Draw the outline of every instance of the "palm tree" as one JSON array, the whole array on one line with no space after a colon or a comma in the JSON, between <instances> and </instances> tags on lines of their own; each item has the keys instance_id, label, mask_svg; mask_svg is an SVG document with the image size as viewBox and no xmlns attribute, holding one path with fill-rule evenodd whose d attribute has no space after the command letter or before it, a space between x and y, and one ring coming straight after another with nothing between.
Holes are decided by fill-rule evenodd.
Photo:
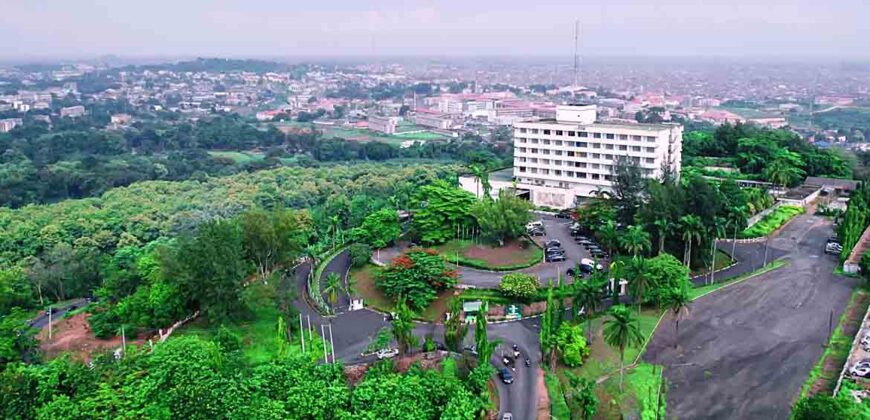
<instances>
[{"instance_id":1,"label":"palm tree","mask_svg":"<svg viewBox=\"0 0 870 420\"><path fill-rule=\"evenodd\" d=\"M643 337L640 331L639 323L632 312L626 307L622 305L616 305L610 308L609 312L611 319L606 320L604 324L604 339L606 343L612 347L618 348L620 353L620 391L624 391L624 356L625 348L631 346L639 346L643 341Z\"/></svg>"},{"instance_id":2,"label":"palm tree","mask_svg":"<svg viewBox=\"0 0 870 420\"><path fill-rule=\"evenodd\" d=\"M701 237L703 230L703 225L699 217L695 215L687 215L680 218L680 222L682 231L682 237L686 244L684 254L684 263L688 268L691 262L692 244L693 240L700 243Z\"/></svg>"},{"instance_id":3,"label":"palm tree","mask_svg":"<svg viewBox=\"0 0 870 420\"><path fill-rule=\"evenodd\" d=\"M649 250L651 246L650 237L649 233L644 230L642 226L636 225L628 227L624 233L619 239L619 241L624 249L635 257L640 253Z\"/></svg>"},{"instance_id":4,"label":"palm tree","mask_svg":"<svg viewBox=\"0 0 870 420\"><path fill-rule=\"evenodd\" d=\"M672 224L669 220L665 218L661 218L654 221L653 223L656 227L658 231L658 248L657 255L661 255L664 251L665 240L667 235L673 228Z\"/></svg>"},{"instance_id":5,"label":"palm tree","mask_svg":"<svg viewBox=\"0 0 870 420\"><path fill-rule=\"evenodd\" d=\"M678 348L679 332L679 322L681 318L689 313L689 306L691 301L689 297L687 288L685 283L680 287L675 288L666 293L663 299L663 305L666 310L670 310L674 316L675 328L675 348Z\"/></svg>"},{"instance_id":6,"label":"palm tree","mask_svg":"<svg viewBox=\"0 0 870 420\"><path fill-rule=\"evenodd\" d=\"M746 223L746 207L741 206L730 209L730 215L729 213L728 223L734 227L734 232L732 242L732 249L731 256L733 259L736 249L736 237L739 229L743 227Z\"/></svg>"},{"instance_id":7,"label":"palm tree","mask_svg":"<svg viewBox=\"0 0 870 420\"><path fill-rule=\"evenodd\" d=\"M640 314L641 308L643 301L643 293L649 280L647 274L648 268L647 260L642 257L634 257L629 263L627 270L629 274L629 285L632 290L632 295L636 298L638 314Z\"/></svg>"},{"instance_id":8,"label":"palm tree","mask_svg":"<svg viewBox=\"0 0 870 420\"><path fill-rule=\"evenodd\" d=\"M332 272L327 276L325 286L322 292L327 294L327 298L331 305L335 306L338 298L338 293L346 289L345 288L338 273Z\"/></svg>"},{"instance_id":9,"label":"palm tree","mask_svg":"<svg viewBox=\"0 0 870 420\"><path fill-rule=\"evenodd\" d=\"M335 248L338 234L338 230L340 229L340 219L338 215L334 215L330 218L331 228L332 226L333 235L332 248Z\"/></svg>"},{"instance_id":10,"label":"palm tree","mask_svg":"<svg viewBox=\"0 0 870 420\"><path fill-rule=\"evenodd\" d=\"M592 315L600 309L602 305L601 296L602 298L602 289L607 280L606 276L603 271L595 271L587 280L574 283L574 309L579 311L579 308L583 308L585 312L584 316L587 322L587 340L591 345L591 329Z\"/></svg>"},{"instance_id":11,"label":"palm tree","mask_svg":"<svg viewBox=\"0 0 870 420\"><path fill-rule=\"evenodd\" d=\"M601 224L596 232L598 238L607 249L610 254L613 255L613 251L616 247L618 240L618 236L615 221L611 220L608 220Z\"/></svg>"},{"instance_id":12,"label":"palm tree","mask_svg":"<svg viewBox=\"0 0 870 420\"><path fill-rule=\"evenodd\" d=\"M400 354L405 355L409 349L413 348L417 343L416 337L413 333L414 326L412 321L413 313L405 301L404 297L400 296L395 307L395 316L392 321L392 333L399 347Z\"/></svg>"}]
</instances>

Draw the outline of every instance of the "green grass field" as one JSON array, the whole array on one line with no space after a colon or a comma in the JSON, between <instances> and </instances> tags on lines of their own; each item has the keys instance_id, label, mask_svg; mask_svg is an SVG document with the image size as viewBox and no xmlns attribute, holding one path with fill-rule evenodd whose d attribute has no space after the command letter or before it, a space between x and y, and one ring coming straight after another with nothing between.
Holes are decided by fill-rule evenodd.
<instances>
[{"instance_id":1,"label":"green grass field","mask_svg":"<svg viewBox=\"0 0 870 420\"><path fill-rule=\"evenodd\" d=\"M641 363L625 372L625 392L619 392L619 350L606 345L602 333L604 322L608 317L604 315L592 320L592 331L593 339L590 345L590 356L581 367L573 368L560 367L557 372L563 391L570 386L564 372L569 371L580 377L592 380L603 380L596 387L596 395L599 400L598 412L595 418L637 418L642 411L649 409L643 405L647 394L656 389L661 380L661 368L655 366L657 373L652 375L653 365ZM639 358L661 317L662 312L653 308L644 308L638 318L640 330L645 340L643 346L627 348L625 352L625 366L629 365ZM587 323L583 321L582 326L586 329ZM571 411L576 411L576 407L571 407Z\"/></svg>"},{"instance_id":2,"label":"green grass field","mask_svg":"<svg viewBox=\"0 0 870 420\"><path fill-rule=\"evenodd\" d=\"M503 271L519 270L536 264L543 261L543 249L529 242L524 249L518 241L508 242L502 247L495 247L485 244L474 243L473 241L457 239L432 247L441 254L449 261L460 265L488 270Z\"/></svg>"},{"instance_id":3,"label":"green grass field","mask_svg":"<svg viewBox=\"0 0 870 420\"><path fill-rule=\"evenodd\" d=\"M208 151L209 155L219 158L226 158L231 159L238 164L244 164L256 161L260 161L264 159L264 154L260 152L247 151L243 152L229 151Z\"/></svg>"}]
</instances>

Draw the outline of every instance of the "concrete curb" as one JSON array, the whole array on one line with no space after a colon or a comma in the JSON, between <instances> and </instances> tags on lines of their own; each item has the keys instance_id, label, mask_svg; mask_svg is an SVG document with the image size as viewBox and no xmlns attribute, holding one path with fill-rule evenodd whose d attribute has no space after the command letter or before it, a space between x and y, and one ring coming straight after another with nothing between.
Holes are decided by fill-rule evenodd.
<instances>
[{"instance_id":1,"label":"concrete curb","mask_svg":"<svg viewBox=\"0 0 870 420\"><path fill-rule=\"evenodd\" d=\"M747 273L747 276L742 279L734 281L729 282L718 288L709 291L703 294L698 296L692 300L692 302L710 294L716 292L720 291L734 285L739 284L745 281L756 277L776 270L783 267L788 264L788 261L784 259L777 259L768 264L772 264L776 261L785 261L782 265L777 266L766 269L765 270L766 266L758 269L754 272Z\"/></svg>"}]
</instances>

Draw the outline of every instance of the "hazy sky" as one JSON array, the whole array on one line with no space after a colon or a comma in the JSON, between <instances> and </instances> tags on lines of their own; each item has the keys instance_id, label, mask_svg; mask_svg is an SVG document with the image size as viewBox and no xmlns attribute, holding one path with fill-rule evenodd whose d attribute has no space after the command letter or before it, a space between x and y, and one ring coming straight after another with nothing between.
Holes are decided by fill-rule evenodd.
<instances>
[{"instance_id":1,"label":"hazy sky","mask_svg":"<svg viewBox=\"0 0 870 420\"><path fill-rule=\"evenodd\" d=\"M574 19L582 22L581 52L588 55L695 55L822 56L844 58L870 58L870 0L525 0L444 0L440 1L386 0L375 1L355 0L0 0L0 57L70 57L115 54L122 56L189 55L205 56L384 55L571 55Z\"/></svg>"}]
</instances>

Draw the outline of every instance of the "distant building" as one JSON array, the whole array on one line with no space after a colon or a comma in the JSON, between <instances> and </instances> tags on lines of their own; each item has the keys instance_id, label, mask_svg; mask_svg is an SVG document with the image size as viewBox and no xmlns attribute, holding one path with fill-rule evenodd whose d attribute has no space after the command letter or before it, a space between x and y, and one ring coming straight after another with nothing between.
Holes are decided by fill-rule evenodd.
<instances>
[{"instance_id":1,"label":"distant building","mask_svg":"<svg viewBox=\"0 0 870 420\"><path fill-rule=\"evenodd\" d=\"M0 133L6 133L12 130L17 126L21 125L23 123L22 119L16 118L10 118L8 119L4 119L0 120Z\"/></svg>"},{"instance_id":2,"label":"distant building","mask_svg":"<svg viewBox=\"0 0 870 420\"><path fill-rule=\"evenodd\" d=\"M417 110L414 116L414 122L418 125L440 129L449 129L452 125L452 119L442 114L431 112L432 111Z\"/></svg>"},{"instance_id":3,"label":"distant building","mask_svg":"<svg viewBox=\"0 0 870 420\"><path fill-rule=\"evenodd\" d=\"M390 135L396 133L397 126L400 120L399 117L389 117L373 115L368 117L368 129Z\"/></svg>"},{"instance_id":4,"label":"distant building","mask_svg":"<svg viewBox=\"0 0 870 420\"><path fill-rule=\"evenodd\" d=\"M115 114L111 116L111 124L117 126L125 126L129 125L132 121L132 116L128 114Z\"/></svg>"},{"instance_id":5,"label":"distant building","mask_svg":"<svg viewBox=\"0 0 870 420\"><path fill-rule=\"evenodd\" d=\"M498 178L494 172L490 177L494 197L502 188L515 188L516 195L526 197L536 205L562 209L573 207L585 198L594 196L598 191L611 192L614 167L622 159L627 159L639 167L644 177L653 178L661 176L663 167L669 166L671 171L678 175L681 169L682 126L675 124L647 124L598 121L596 105L561 105L556 108L556 118L551 120L529 121L514 124L514 165L512 179L507 173ZM474 181L463 176L459 182L465 189L479 195L482 191L474 186Z\"/></svg>"},{"instance_id":6,"label":"distant building","mask_svg":"<svg viewBox=\"0 0 870 420\"><path fill-rule=\"evenodd\" d=\"M753 118L748 120L749 122L754 123L758 125L764 126L776 129L784 127L788 125L788 123L786 119L782 117L771 117L769 118Z\"/></svg>"},{"instance_id":7,"label":"distant building","mask_svg":"<svg viewBox=\"0 0 870 420\"><path fill-rule=\"evenodd\" d=\"M70 118L74 118L79 117L85 115L85 109L83 105L73 106L69 107L61 108L60 113L61 118L69 117Z\"/></svg>"}]
</instances>

